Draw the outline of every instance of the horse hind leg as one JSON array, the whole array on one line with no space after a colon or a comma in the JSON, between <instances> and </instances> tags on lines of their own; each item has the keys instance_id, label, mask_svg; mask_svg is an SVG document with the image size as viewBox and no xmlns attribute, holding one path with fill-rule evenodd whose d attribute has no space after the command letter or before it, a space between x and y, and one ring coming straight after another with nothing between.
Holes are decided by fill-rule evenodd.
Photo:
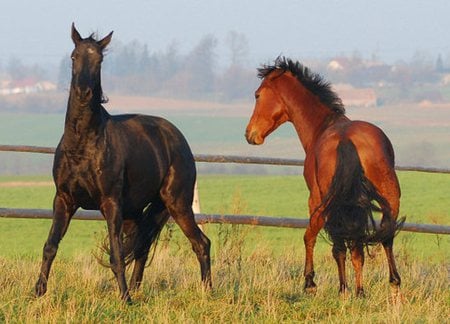
<instances>
[{"instance_id":1,"label":"horse hind leg","mask_svg":"<svg viewBox=\"0 0 450 324\"><path fill-rule=\"evenodd\" d=\"M351 249L351 257L352 263L355 273L356 295L358 297L365 297L365 295L363 287L363 277L364 255L364 251L363 244L361 243L355 243L353 247Z\"/></svg>"},{"instance_id":2,"label":"horse hind leg","mask_svg":"<svg viewBox=\"0 0 450 324\"><path fill-rule=\"evenodd\" d=\"M191 243L193 251L195 252L200 265L201 273L201 279L206 289L210 289L212 285L211 280L210 250L210 241L206 235L202 232L195 221L194 213L189 205L189 208L181 209L181 210L175 207L168 207L171 214L175 221L180 227L185 235Z\"/></svg>"},{"instance_id":3,"label":"horse hind leg","mask_svg":"<svg viewBox=\"0 0 450 324\"><path fill-rule=\"evenodd\" d=\"M322 217L317 214L313 214L309 225L306 230L304 235L305 255L305 259L304 276L305 280L304 289L307 293L313 294L317 291L317 286L313 279L315 275L313 258L314 256L314 249L316 242L317 236L322 227L323 227L324 221L323 217Z\"/></svg>"},{"instance_id":4,"label":"horse hind leg","mask_svg":"<svg viewBox=\"0 0 450 324\"><path fill-rule=\"evenodd\" d=\"M136 242L133 253L135 261L132 274L130 280L130 285L129 283L130 290L137 290L140 286L142 282L143 276L151 245L154 243L162 228L170 216L164 204L160 201L153 202L147 211L143 215L143 219L137 222L136 230L137 234Z\"/></svg>"},{"instance_id":5,"label":"horse hind leg","mask_svg":"<svg viewBox=\"0 0 450 324\"><path fill-rule=\"evenodd\" d=\"M376 189L379 196L378 201L382 210L381 232L389 234L387 238L381 238L380 240L383 246L386 256L389 268L389 281L392 287L396 292L399 289L401 282L400 276L397 270L393 249L393 241L395 232L404 220L397 222L400 204L400 189L397 177L393 168L386 164L379 164L375 165L366 163L366 176ZM385 176L382 177L378 176L381 174Z\"/></svg>"},{"instance_id":6,"label":"horse hind leg","mask_svg":"<svg viewBox=\"0 0 450 324\"><path fill-rule=\"evenodd\" d=\"M211 281L210 246L210 241L206 235L202 232L196 222L192 208L192 202L193 192L175 190L173 182L161 188L161 197L169 212L172 217L181 229L190 242L199 262L201 271L201 279L205 288L210 290L212 285ZM178 194L176 198L174 192Z\"/></svg>"},{"instance_id":7,"label":"horse hind leg","mask_svg":"<svg viewBox=\"0 0 450 324\"><path fill-rule=\"evenodd\" d=\"M399 291L401 279L397 269L393 249L393 244L395 233L401 225L405 218L397 222L399 211L399 197L400 195L398 186L382 186L380 185L378 189L379 192L384 201L380 202L382 213L382 218L380 226L381 232L389 234L383 234L384 238L380 239L384 249L388 264L389 270L389 281L395 293Z\"/></svg>"},{"instance_id":8,"label":"horse hind leg","mask_svg":"<svg viewBox=\"0 0 450 324\"><path fill-rule=\"evenodd\" d=\"M394 290L398 290L401 283L401 279L397 269L393 250L394 232L388 239L381 241L386 255L389 269L389 281L391 286ZM381 222L380 227L382 228L389 227L394 229L388 230L391 232L397 231L398 224L396 220L397 219L398 211L396 213L395 208L392 212L386 208L384 208Z\"/></svg>"},{"instance_id":9,"label":"horse hind leg","mask_svg":"<svg viewBox=\"0 0 450 324\"><path fill-rule=\"evenodd\" d=\"M332 254L337 264L338 269L339 281L339 294L343 296L347 293L348 289L345 269L346 253L347 250L343 239L333 239L333 243Z\"/></svg>"}]
</instances>

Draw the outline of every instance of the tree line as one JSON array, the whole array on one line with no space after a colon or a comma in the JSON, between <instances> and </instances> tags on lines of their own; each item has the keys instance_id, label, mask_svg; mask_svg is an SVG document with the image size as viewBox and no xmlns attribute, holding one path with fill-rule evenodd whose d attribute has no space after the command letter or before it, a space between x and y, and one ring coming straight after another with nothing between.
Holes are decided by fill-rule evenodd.
<instances>
[{"instance_id":1,"label":"tree line","mask_svg":"<svg viewBox=\"0 0 450 324\"><path fill-rule=\"evenodd\" d=\"M165 97L199 99L211 99L221 101L232 101L251 98L256 82L256 73L254 69L249 69L246 65L248 50L248 40L244 35L236 32L229 32L226 39L226 46L229 58L229 63L225 68L219 69L217 52L218 40L214 35L205 35L188 53L182 54L176 42L172 42L164 51L151 51L147 45L135 40L128 43L116 42L107 53L102 68L102 82L107 92L122 93L132 95L161 96ZM70 73L71 63L69 55L61 60L58 77L58 89L67 89L70 82Z\"/></svg>"},{"instance_id":2,"label":"tree line","mask_svg":"<svg viewBox=\"0 0 450 324\"><path fill-rule=\"evenodd\" d=\"M226 39L228 63L225 67L218 67L217 39L212 35L205 35L188 53L182 54L174 41L165 51L150 51L147 45L135 40L129 43L117 43L103 63L104 76L103 81L106 91L134 95L158 96L176 98L202 99L229 102L252 99L252 95L259 82L256 76L256 66L248 66L248 41L245 35L235 32L230 32ZM386 64L374 55L369 59L364 58L356 51L352 56L344 56L331 59L308 59L304 61L300 58L292 58L298 59L312 70L323 75L325 79L333 84L344 83L359 88L371 88L376 90L380 104L404 101L419 101L423 100L440 101L450 100L448 85L442 83L445 75L450 73L449 67L450 57L444 60L440 54L435 60L424 52L416 52L409 61L402 60L391 64ZM70 80L70 60L67 56L61 63L59 85L65 88ZM343 65L336 69L329 66L331 61L337 61Z\"/></svg>"},{"instance_id":3,"label":"tree line","mask_svg":"<svg viewBox=\"0 0 450 324\"><path fill-rule=\"evenodd\" d=\"M221 55L227 57L225 65L223 57L219 57L218 50L219 41L215 36L208 34L201 38L187 53L183 53L175 41L162 51L152 50L148 45L136 40L126 43L116 40L107 53L103 65L102 80L105 92L131 95L156 96L186 99L196 99L229 102L247 100L252 100L252 95L259 82L256 76L256 66L248 64L249 42L244 34L232 31L227 34L222 47L226 49ZM313 71L318 72L333 84L346 83L356 87L369 87L375 89L381 102L389 103L407 100L450 100L450 77L446 79L447 84L443 84L444 75L450 74L449 67L450 57L443 58L440 54L436 60L425 53L418 52L408 61L399 61L393 64L385 64L375 56L366 59L356 52L350 56L331 59L306 59L291 57L301 61ZM15 81L25 78L48 79L51 73L38 65L27 66L15 57L8 62L0 65L0 79L6 75ZM69 52L61 61L54 78L60 90L66 91L69 87L71 75L71 62ZM333 59L337 65L329 67Z\"/></svg>"}]
</instances>

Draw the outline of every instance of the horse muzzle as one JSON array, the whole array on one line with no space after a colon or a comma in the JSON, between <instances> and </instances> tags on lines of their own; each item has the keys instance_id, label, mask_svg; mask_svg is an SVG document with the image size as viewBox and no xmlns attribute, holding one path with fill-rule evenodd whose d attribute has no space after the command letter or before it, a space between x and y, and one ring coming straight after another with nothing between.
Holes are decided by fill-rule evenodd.
<instances>
[{"instance_id":1,"label":"horse muzzle","mask_svg":"<svg viewBox=\"0 0 450 324\"><path fill-rule=\"evenodd\" d=\"M252 131L251 131L248 129L247 128L245 135L247 142L252 145L259 145L263 144L264 140L264 138L258 134L258 132L254 130Z\"/></svg>"},{"instance_id":2,"label":"horse muzzle","mask_svg":"<svg viewBox=\"0 0 450 324\"><path fill-rule=\"evenodd\" d=\"M77 99L81 101L82 102L90 102L90 101L93 97L93 92L91 88L87 87L83 89L80 87L75 87L75 92Z\"/></svg>"}]
</instances>

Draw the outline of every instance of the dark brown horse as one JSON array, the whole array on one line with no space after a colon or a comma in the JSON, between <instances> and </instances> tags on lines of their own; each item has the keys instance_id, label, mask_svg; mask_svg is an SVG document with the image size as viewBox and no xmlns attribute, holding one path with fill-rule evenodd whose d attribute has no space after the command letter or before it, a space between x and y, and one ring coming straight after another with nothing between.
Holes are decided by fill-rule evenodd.
<instances>
[{"instance_id":1,"label":"dark brown horse","mask_svg":"<svg viewBox=\"0 0 450 324\"><path fill-rule=\"evenodd\" d=\"M393 239L401 224L397 222L399 208L400 188L394 168L394 152L388 137L377 127L364 121L351 121L345 114L345 110L341 101L322 78L297 62L280 57L275 60L274 65L264 66L258 70L262 82L255 94L256 102L253 114L246 130L246 138L249 143L258 145L263 144L265 138L279 126L288 121L293 123L306 154L304 169L304 176L310 193L309 200L310 222L304 236L304 242L306 251L304 275L306 291L314 292L316 288L314 280L313 251L319 231L324 228L333 243L332 253L337 263L340 283L339 292L344 293L347 289L345 266L347 247L350 251L352 263L355 270L357 296L363 296L362 271L364 260L364 246L381 242L387 257L389 268L389 281L397 292L401 280L396 268L393 251ZM376 226L372 214L373 209L382 211L382 220L380 226Z\"/></svg>"},{"instance_id":2,"label":"dark brown horse","mask_svg":"<svg viewBox=\"0 0 450 324\"><path fill-rule=\"evenodd\" d=\"M72 39L76 47L72 53L72 78L65 122L64 133L56 150L53 167L53 175L56 188L53 209L53 223L43 250L43 261L35 289L37 297L46 293L49 272L60 242L68 227L71 219L78 208L100 210L107 222L110 247L110 264L119 286L121 297L124 301L131 302L129 289L137 289L141 283L151 244L156 241L162 228L171 215L190 241L200 264L202 281L208 289L211 285L210 256L210 241L201 231L195 222L192 205L196 172L194 159L187 142L179 130L166 120L157 117L138 115L109 115L102 105L104 101L101 86L101 66L104 50L111 40L112 33L98 41L91 36L84 40L72 24ZM125 279L125 259L135 261L129 287Z\"/></svg>"}]
</instances>

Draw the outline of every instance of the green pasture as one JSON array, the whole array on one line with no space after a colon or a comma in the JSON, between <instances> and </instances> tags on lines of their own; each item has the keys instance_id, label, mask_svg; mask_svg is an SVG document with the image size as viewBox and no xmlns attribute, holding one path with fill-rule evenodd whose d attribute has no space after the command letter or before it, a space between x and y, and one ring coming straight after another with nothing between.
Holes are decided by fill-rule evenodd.
<instances>
[{"instance_id":1,"label":"green pasture","mask_svg":"<svg viewBox=\"0 0 450 324\"><path fill-rule=\"evenodd\" d=\"M202 213L255 215L308 218L307 203L308 192L302 176L263 176L247 175L243 176L223 175L200 175L198 181L201 210ZM420 173L416 172L399 172L402 191L400 216L406 216L409 223L449 224L450 212L448 205L448 197L450 197L450 175ZM39 257L51 223L49 220L0 219L0 245L6 248L0 252L6 257L29 256L35 258ZM74 220L61 246L60 255L69 258L80 253L89 253L97 246L105 234L105 221L82 221ZM4 186L0 188L0 207L15 208L34 208L51 209L54 190L51 184L44 186ZM299 254L303 250L302 230L250 226L245 228L250 238L246 244L249 254L255 242L268 240L274 253L280 253L286 244L295 242L299 249ZM430 234L400 233L396 244L404 244L416 252L418 257L438 260L445 257L445 251L450 248L450 237ZM22 177L0 177L0 184L13 181L51 182L51 178L43 176ZM214 238L217 234L219 225L206 225L206 231ZM329 250L329 245L325 239L319 238L318 249ZM170 226L171 232L180 235L177 226Z\"/></svg>"}]
</instances>

